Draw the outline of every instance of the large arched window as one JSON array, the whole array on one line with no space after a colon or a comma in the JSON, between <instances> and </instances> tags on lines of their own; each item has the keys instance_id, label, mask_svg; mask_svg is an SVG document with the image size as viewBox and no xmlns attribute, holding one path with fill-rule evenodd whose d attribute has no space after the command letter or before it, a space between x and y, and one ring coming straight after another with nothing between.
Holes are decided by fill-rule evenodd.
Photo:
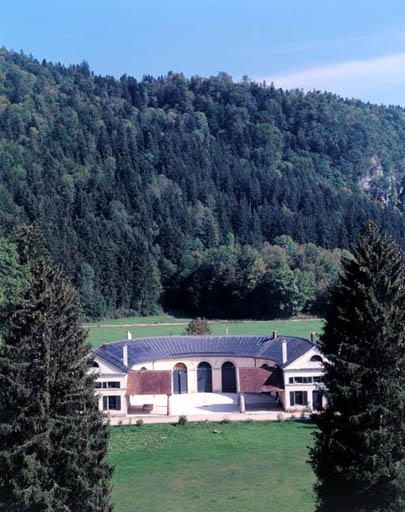
<instances>
[{"instance_id":1,"label":"large arched window","mask_svg":"<svg viewBox=\"0 0 405 512\"><path fill-rule=\"evenodd\" d=\"M181 363L177 363L173 369L173 390L174 394L185 394L188 392L187 379L187 368L185 364Z\"/></svg>"},{"instance_id":2,"label":"large arched window","mask_svg":"<svg viewBox=\"0 0 405 512\"><path fill-rule=\"evenodd\" d=\"M236 367L232 362L228 361L222 365L222 392L227 393L237 393L236 376Z\"/></svg>"},{"instance_id":3,"label":"large arched window","mask_svg":"<svg viewBox=\"0 0 405 512\"><path fill-rule=\"evenodd\" d=\"M321 362L322 364L323 360L322 357L318 355L313 355L310 359L311 362Z\"/></svg>"},{"instance_id":4,"label":"large arched window","mask_svg":"<svg viewBox=\"0 0 405 512\"><path fill-rule=\"evenodd\" d=\"M212 392L212 370L211 365L207 362L200 362L197 368L197 386L198 392Z\"/></svg>"}]
</instances>

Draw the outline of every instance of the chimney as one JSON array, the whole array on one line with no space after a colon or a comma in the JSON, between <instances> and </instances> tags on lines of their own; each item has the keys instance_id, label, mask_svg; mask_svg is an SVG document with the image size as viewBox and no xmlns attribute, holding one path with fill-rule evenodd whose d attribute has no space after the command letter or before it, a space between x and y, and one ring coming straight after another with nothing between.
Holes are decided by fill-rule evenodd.
<instances>
[{"instance_id":1,"label":"chimney","mask_svg":"<svg viewBox=\"0 0 405 512\"><path fill-rule=\"evenodd\" d=\"M287 342L285 338L282 341L282 363L284 364L286 363L288 358L287 349Z\"/></svg>"},{"instance_id":2,"label":"chimney","mask_svg":"<svg viewBox=\"0 0 405 512\"><path fill-rule=\"evenodd\" d=\"M126 366L128 366L128 347L126 343L124 343L123 346L123 364Z\"/></svg>"},{"instance_id":3,"label":"chimney","mask_svg":"<svg viewBox=\"0 0 405 512\"><path fill-rule=\"evenodd\" d=\"M101 348L106 351L107 349L107 343L102 343Z\"/></svg>"},{"instance_id":4,"label":"chimney","mask_svg":"<svg viewBox=\"0 0 405 512\"><path fill-rule=\"evenodd\" d=\"M132 340L132 335L130 331L128 330L126 334L127 334L127 340Z\"/></svg>"},{"instance_id":5,"label":"chimney","mask_svg":"<svg viewBox=\"0 0 405 512\"><path fill-rule=\"evenodd\" d=\"M315 344L316 344L316 334L313 330L313 332L311 332L311 342Z\"/></svg>"},{"instance_id":6,"label":"chimney","mask_svg":"<svg viewBox=\"0 0 405 512\"><path fill-rule=\"evenodd\" d=\"M273 339L276 339L277 337L277 332L275 329L273 332Z\"/></svg>"}]
</instances>

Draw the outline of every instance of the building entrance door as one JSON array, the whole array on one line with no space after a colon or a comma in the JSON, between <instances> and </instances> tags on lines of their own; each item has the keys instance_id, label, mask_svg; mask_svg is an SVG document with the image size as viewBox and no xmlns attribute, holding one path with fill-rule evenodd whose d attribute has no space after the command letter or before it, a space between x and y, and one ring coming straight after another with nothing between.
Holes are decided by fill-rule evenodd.
<instances>
[{"instance_id":1,"label":"building entrance door","mask_svg":"<svg viewBox=\"0 0 405 512\"><path fill-rule=\"evenodd\" d=\"M173 394L185 394L188 392L187 379L187 367L182 363L177 363L173 370Z\"/></svg>"},{"instance_id":2,"label":"building entrance door","mask_svg":"<svg viewBox=\"0 0 405 512\"><path fill-rule=\"evenodd\" d=\"M313 391L312 394L312 407L314 411L318 411L322 410L322 396L320 392L318 391Z\"/></svg>"},{"instance_id":3,"label":"building entrance door","mask_svg":"<svg viewBox=\"0 0 405 512\"><path fill-rule=\"evenodd\" d=\"M236 376L236 370L235 366L232 362L226 361L222 366L222 392L227 393L237 393Z\"/></svg>"},{"instance_id":4,"label":"building entrance door","mask_svg":"<svg viewBox=\"0 0 405 512\"><path fill-rule=\"evenodd\" d=\"M211 365L207 362L201 362L197 368L197 388L198 392L212 392L212 370Z\"/></svg>"}]
</instances>

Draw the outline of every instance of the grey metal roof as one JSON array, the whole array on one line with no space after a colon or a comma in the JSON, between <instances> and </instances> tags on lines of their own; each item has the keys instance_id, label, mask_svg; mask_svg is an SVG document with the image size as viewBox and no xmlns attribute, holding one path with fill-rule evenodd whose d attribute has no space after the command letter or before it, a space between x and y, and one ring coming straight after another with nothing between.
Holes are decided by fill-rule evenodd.
<instances>
[{"instance_id":1,"label":"grey metal roof","mask_svg":"<svg viewBox=\"0 0 405 512\"><path fill-rule=\"evenodd\" d=\"M129 340L122 340L101 345L92 352L127 373L133 365L152 361L172 359L180 359L190 357L207 357L211 356L232 357L250 357L266 359L276 362L280 367L287 366L310 349L316 345L307 339L279 335L274 339L272 335L266 336L235 336L231 335L221 336L174 336L141 338ZM282 339L287 341L287 363L282 363ZM123 364L123 344L128 345L128 367Z\"/></svg>"}]
</instances>

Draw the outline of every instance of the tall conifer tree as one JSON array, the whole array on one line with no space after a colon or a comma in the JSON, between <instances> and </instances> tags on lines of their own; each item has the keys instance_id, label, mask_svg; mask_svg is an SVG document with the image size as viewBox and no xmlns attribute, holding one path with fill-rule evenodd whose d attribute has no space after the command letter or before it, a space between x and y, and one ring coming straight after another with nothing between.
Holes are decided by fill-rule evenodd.
<instances>
[{"instance_id":1,"label":"tall conifer tree","mask_svg":"<svg viewBox=\"0 0 405 512\"><path fill-rule=\"evenodd\" d=\"M25 261L29 268L29 285L8 313L5 327L4 342L0 350L0 510L11 512L36 511L106 512L113 510L110 501L110 479L113 470L105 461L108 438L108 432L98 408L94 392L94 376L88 373L90 362L88 358L89 347L85 345L86 334L81 325L81 316L76 292L46 260L35 254L34 259ZM22 246L26 249L33 241L32 232L28 231L29 240Z\"/></svg>"},{"instance_id":2,"label":"tall conifer tree","mask_svg":"<svg viewBox=\"0 0 405 512\"><path fill-rule=\"evenodd\" d=\"M322 349L328 360L325 382L329 401L328 408L316 419L320 430L315 436L315 446L311 451L311 462L317 477L318 512L400 512L405 510L405 313L405 295L403 275L403 256L397 244L387 235L381 233L375 225L369 224L354 249L354 258L344 262L344 271L333 292L322 339Z\"/></svg>"}]
</instances>

